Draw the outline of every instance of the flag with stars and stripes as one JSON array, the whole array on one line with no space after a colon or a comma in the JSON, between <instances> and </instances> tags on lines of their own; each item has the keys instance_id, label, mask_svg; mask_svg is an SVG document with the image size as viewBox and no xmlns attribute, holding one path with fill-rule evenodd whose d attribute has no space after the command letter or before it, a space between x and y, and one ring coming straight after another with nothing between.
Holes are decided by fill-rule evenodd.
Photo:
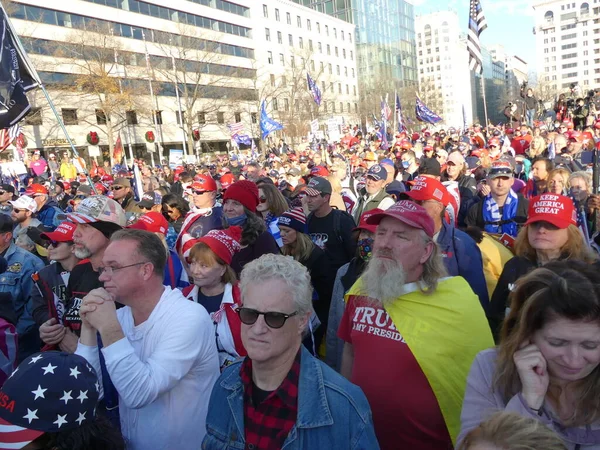
<instances>
[{"instance_id":1,"label":"flag with stars and stripes","mask_svg":"<svg viewBox=\"0 0 600 450\"><path fill-rule=\"evenodd\" d=\"M96 371L84 358L78 355L54 351L33 354L24 360L6 381L0 392L3 402L0 406L0 449L9 448L22 448L43 434L75 429L83 424L92 422L96 414L100 388Z\"/></svg>"},{"instance_id":2,"label":"flag with stars and stripes","mask_svg":"<svg viewBox=\"0 0 600 450\"><path fill-rule=\"evenodd\" d=\"M479 74L483 74L483 67L480 43L479 38L481 32L487 28L487 23L481 5L480 0L470 0L469 22L467 44L469 55L469 68Z\"/></svg>"}]
</instances>

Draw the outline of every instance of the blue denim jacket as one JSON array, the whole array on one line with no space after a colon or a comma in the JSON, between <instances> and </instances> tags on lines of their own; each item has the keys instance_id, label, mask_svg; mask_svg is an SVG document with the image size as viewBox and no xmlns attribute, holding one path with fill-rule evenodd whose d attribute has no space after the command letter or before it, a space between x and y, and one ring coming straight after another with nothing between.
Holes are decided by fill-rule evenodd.
<instances>
[{"instance_id":1,"label":"blue denim jacket","mask_svg":"<svg viewBox=\"0 0 600 450\"><path fill-rule=\"evenodd\" d=\"M373 426L371 410L361 389L344 378L313 356L302 346L297 419L282 448L286 450L307 449L311 450L340 448L346 450L375 450L379 449ZM245 446L243 387L240 377L241 361L226 368L213 388L209 405L207 421L207 434L202 444L202 449L218 450L235 449L243 450Z\"/></svg>"},{"instance_id":2,"label":"blue denim jacket","mask_svg":"<svg viewBox=\"0 0 600 450\"><path fill-rule=\"evenodd\" d=\"M5 273L0 274L0 292L7 292L11 294L13 305L17 318L17 329L19 336L25 334L34 327L34 322L32 316L32 301L31 292L33 285L32 275L44 267L43 262L36 256L18 247L12 242L4 256L7 262L7 269Z\"/></svg>"}]
</instances>

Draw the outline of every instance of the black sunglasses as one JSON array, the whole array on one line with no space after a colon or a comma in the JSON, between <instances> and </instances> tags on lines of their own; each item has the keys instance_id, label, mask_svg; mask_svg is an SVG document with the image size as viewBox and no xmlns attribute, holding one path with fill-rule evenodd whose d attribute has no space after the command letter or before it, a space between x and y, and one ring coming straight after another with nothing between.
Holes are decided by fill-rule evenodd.
<instances>
[{"instance_id":1,"label":"black sunglasses","mask_svg":"<svg viewBox=\"0 0 600 450\"><path fill-rule=\"evenodd\" d=\"M194 190L193 193L197 195L202 195L207 192L208 192L210 191L206 191Z\"/></svg>"},{"instance_id":2,"label":"black sunglasses","mask_svg":"<svg viewBox=\"0 0 600 450\"><path fill-rule=\"evenodd\" d=\"M251 325L255 324L259 316L263 314L265 322L270 328L277 329L282 328L288 318L292 317L298 314L298 311L288 314L277 312L260 312L254 309L241 307L236 310L240 318L241 322L247 325Z\"/></svg>"},{"instance_id":3,"label":"black sunglasses","mask_svg":"<svg viewBox=\"0 0 600 450\"><path fill-rule=\"evenodd\" d=\"M123 189L123 186L116 185L112 187L113 192L114 191L117 191Z\"/></svg>"}]
</instances>

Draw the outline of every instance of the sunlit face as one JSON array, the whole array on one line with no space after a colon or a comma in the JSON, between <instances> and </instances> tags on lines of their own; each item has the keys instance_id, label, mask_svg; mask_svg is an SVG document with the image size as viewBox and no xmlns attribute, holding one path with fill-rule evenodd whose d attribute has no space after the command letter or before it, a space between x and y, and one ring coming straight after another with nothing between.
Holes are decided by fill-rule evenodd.
<instances>
[{"instance_id":1,"label":"sunlit face","mask_svg":"<svg viewBox=\"0 0 600 450\"><path fill-rule=\"evenodd\" d=\"M292 244L296 241L297 237L297 231L292 228L286 226L280 225L279 226L280 233L282 240L283 244L286 245Z\"/></svg>"},{"instance_id":2,"label":"sunlit face","mask_svg":"<svg viewBox=\"0 0 600 450\"><path fill-rule=\"evenodd\" d=\"M226 199L223 205L223 212L226 218L234 218L240 216L244 214L244 209L243 205L239 202L235 200L231 199Z\"/></svg>"},{"instance_id":3,"label":"sunlit face","mask_svg":"<svg viewBox=\"0 0 600 450\"><path fill-rule=\"evenodd\" d=\"M487 184L490 188L492 194L496 196L503 196L508 194L514 182L513 177L503 176L499 176L494 178L488 178Z\"/></svg>"},{"instance_id":4,"label":"sunlit face","mask_svg":"<svg viewBox=\"0 0 600 450\"><path fill-rule=\"evenodd\" d=\"M104 287L107 291L115 296L115 299L127 305L127 299L131 298L135 292L139 289L143 271L146 270L147 261L139 254L136 242L131 240L121 240L110 243L105 250L102 260L102 266L112 268L112 274L108 270L99 275L99 281L104 283Z\"/></svg>"},{"instance_id":5,"label":"sunlit face","mask_svg":"<svg viewBox=\"0 0 600 450\"><path fill-rule=\"evenodd\" d=\"M567 242L569 237L568 228L561 229L545 221L531 223L527 227L528 239L531 246L537 250L556 251L562 248Z\"/></svg>"},{"instance_id":6,"label":"sunlit face","mask_svg":"<svg viewBox=\"0 0 600 450\"><path fill-rule=\"evenodd\" d=\"M281 328L275 329L268 326L261 314L253 325L241 324L241 338L248 355L254 362L263 363L273 363L296 350L302 339L302 333L306 325L309 316L296 315L287 319L285 323ZM285 281L274 279L263 282L251 284L244 291L242 295L243 306L262 312L280 312L288 315L297 311L290 290Z\"/></svg>"},{"instance_id":7,"label":"sunlit face","mask_svg":"<svg viewBox=\"0 0 600 450\"><path fill-rule=\"evenodd\" d=\"M378 181L374 180L371 176L367 176L366 178L365 189L367 193L367 194L372 195L376 194L382 189L386 182L386 178Z\"/></svg>"},{"instance_id":8,"label":"sunlit face","mask_svg":"<svg viewBox=\"0 0 600 450\"><path fill-rule=\"evenodd\" d=\"M109 240L100 231L88 224L77 224L77 227L74 233L73 238L74 241L73 252L78 258L83 259L91 257L106 246Z\"/></svg>"},{"instance_id":9,"label":"sunlit face","mask_svg":"<svg viewBox=\"0 0 600 450\"><path fill-rule=\"evenodd\" d=\"M546 163L543 161L536 161L532 166L531 172L534 180L538 181L542 180L546 180L548 177L548 172L546 167Z\"/></svg>"},{"instance_id":10,"label":"sunlit face","mask_svg":"<svg viewBox=\"0 0 600 450\"><path fill-rule=\"evenodd\" d=\"M48 259L54 261L59 261L57 262L63 261L71 257L72 253L73 247L70 243L64 242L59 242L61 243L56 243L56 247L54 244L48 246Z\"/></svg>"},{"instance_id":11,"label":"sunlit face","mask_svg":"<svg viewBox=\"0 0 600 450\"><path fill-rule=\"evenodd\" d=\"M564 189L565 189L565 181L562 175L560 174L554 174L551 178L549 182L549 192L556 194L562 194Z\"/></svg>"},{"instance_id":12,"label":"sunlit face","mask_svg":"<svg viewBox=\"0 0 600 450\"><path fill-rule=\"evenodd\" d=\"M263 212L268 210L269 206L267 199L263 190L259 188L259 203L256 208L258 212Z\"/></svg>"},{"instance_id":13,"label":"sunlit face","mask_svg":"<svg viewBox=\"0 0 600 450\"><path fill-rule=\"evenodd\" d=\"M532 338L532 343L537 345L547 362L548 371L550 376L561 381L577 381L585 378L600 364L600 324L596 322L575 321L562 317L556 317L535 333Z\"/></svg>"},{"instance_id":14,"label":"sunlit face","mask_svg":"<svg viewBox=\"0 0 600 450\"><path fill-rule=\"evenodd\" d=\"M193 281L196 286L203 287L212 287L218 285L221 281L222 277L226 270L226 266L216 263L211 266L199 261L193 261L190 265L190 272L193 278Z\"/></svg>"}]
</instances>

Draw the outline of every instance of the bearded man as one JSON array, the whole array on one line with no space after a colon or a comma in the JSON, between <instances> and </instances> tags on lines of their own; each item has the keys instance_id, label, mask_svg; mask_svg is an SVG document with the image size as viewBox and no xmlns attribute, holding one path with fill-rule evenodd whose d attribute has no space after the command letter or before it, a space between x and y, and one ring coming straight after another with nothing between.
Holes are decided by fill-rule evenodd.
<instances>
[{"instance_id":1,"label":"bearded man","mask_svg":"<svg viewBox=\"0 0 600 450\"><path fill-rule=\"evenodd\" d=\"M345 341L341 369L341 374L362 388L372 408L376 434L382 449L409 448L413 450L429 450L453 448L460 426L460 415L466 380L472 361L478 352L493 345L493 339L478 298L462 277L446 277L440 251L434 240L434 224L424 207L403 199L388 209L370 217L366 223L377 226L372 258L362 275L346 295L347 305L337 334Z\"/></svg>"}]
</instances>

